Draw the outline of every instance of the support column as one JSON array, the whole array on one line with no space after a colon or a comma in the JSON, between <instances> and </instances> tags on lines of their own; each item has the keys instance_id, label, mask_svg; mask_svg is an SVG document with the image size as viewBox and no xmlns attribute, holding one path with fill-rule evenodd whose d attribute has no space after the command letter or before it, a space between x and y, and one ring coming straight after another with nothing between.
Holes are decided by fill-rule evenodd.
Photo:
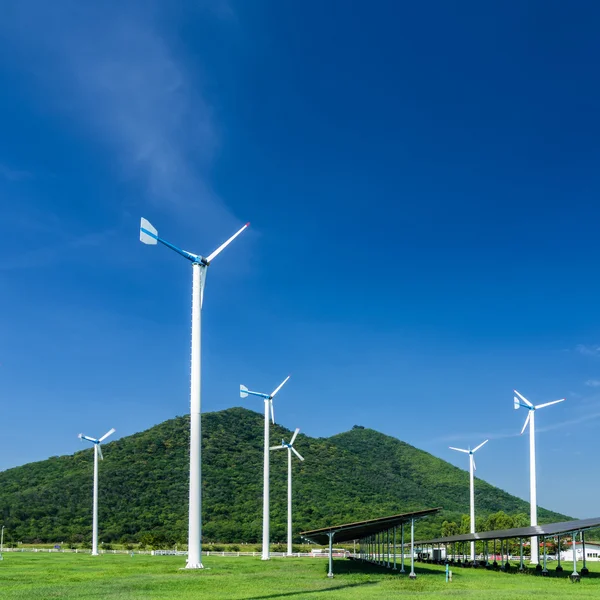
<instances>
[{"instance_id":1,"label":"support column","mask_svg":"<svg viewBox=\"0 0 600 600\"><path fill-rule=\"evenodd\" d=\"M329 541L329 571L327 575L328 578L334 578L333 571L332 553L333 547L333 540L335 532L330 532L332 533L328 533Z\"/></svg>"},{"instance_id":2,"label":"support column","mask_svg":"<svg viewBox=\"0 0 600 600\"><path fill-rule=\"evenodd\" d=\"M580 534L582 543L583 565L583 567L581 571L581 576L585 576L589 574L589 571L586 565L586 557L585 538L583 530Z\"/></svg>"},{"instance_id":3,"label":"support column","mask_svg":"<svg viewBox=\"0 0 600 600\"><path fill-rule=\"evenodd\" d=\"M397 553L396 540L396 536L397 526L394 526L393 531L393 551L394 555L393 566L393 570L397 570L397 559L396 555Z\"/></svg>"},{"instance_id":4,"label":"support column","mask_svg":"<svg viewBox=\"0 0 600 600\"><path fill-rule=\"evenodd\" d=\"M389 528L386 532L387 553L387 567L389 570L391 566L390 561L390 543Z\"/></svg>"},{"instance_id":5,"label":"support column","mask_svg":"<svg viewBox=\"0 0 600 600\"><path fill-rule=\"evenodd\" d=\"M414 519L415 518L411 519L411 571L409 575L410 580L411 579L416 579L416 575L414 571Z\"/></svg>"},{"instance_id":6,"label":"support column","mask_svg":"<svg viewBox=\"0 0 600 600\"><path fill-rule=\"evenodd\" d=\"M576 538L577 532L573 532L572 537L572 541L573 563L573 572L570 577L572 582L577 582L581 579L577 571L577 565L576 542Z\"/></svg>"},{"instance_id":7,"label":"support column","mask_svg":"<svg viewBox=\"0 0 600 600\"><path fill-rule=\"evenodd\" d=\"M401 560L401 567L400 571L401 573L405 573L404 560L404 553L405 549L404 538L404 523L402 523L401 526L401 553L402 551Z\"/></svg>"},{"instance_id":8,"label":"support column","mask_svg":"<svg viewBox=\"0 0 600 600\"><path fill-rule=\"evenodd\" d=\"M544 547L543 554L543 566L542 573L545 577L546 576L548 575L547 562L547 555L546 540L546 536L542 536L542 542Z\"/></svg>"},{"instance_id":9,"label":"support column","mask_svg":"<svg viewBox=\"0 0 600 600\"><path fill-rule=\"evenodd\" d=\"M561 565L561 556L560 539L560 535L558 535L557 538L557 557L558 563L556 568L556 572L561 572L563 571L563 567Z\"/></svg>"},{"instance_id":10,"label":"support column","mask_svg":"<svg viewBox=\"0 0 600 600\"><path fill-rule=\"evenodd\" d=\"M519 569L520 573L525 571L524 562L523 540L521 537L520 540L520 564Z\"/></svg>"}]
</instances>

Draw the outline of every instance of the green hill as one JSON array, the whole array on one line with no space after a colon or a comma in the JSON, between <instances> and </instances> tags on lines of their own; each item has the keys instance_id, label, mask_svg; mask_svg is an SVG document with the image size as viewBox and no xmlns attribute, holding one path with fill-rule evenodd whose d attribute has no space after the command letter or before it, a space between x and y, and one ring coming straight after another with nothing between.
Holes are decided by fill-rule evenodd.
<instances>
[{"instance_id":1,"label":"green hill","mask_svg":"<svg viewBox=\"0 0 600 600\"><path fill-rule=\"evenodd\" d=\"M294 463L294 524L297 531L417 509L442 506L444 514L420 523L420 535L439 534L444 519L458 521L468 510L468 473L403 442L370 429L355 427L350 431L328 438L313 438L300 434L295 445L307 461ZM187 536L189 417L174 418L145 431L102 446L105 459L100 466L100 536L103 541L137 541L147 532L166 542L186 542ZM261 536L263 416L241 407L203 415L203 534L206 542L257 542ZM77 452L0 472L0 518L12 540L81 542L90 538L91 520L92 449ZM287 452L271 455L271 524L273 541L285 540ZM528 503L478 479L476 490L476 502L480 516L502 510L511 514L528 512ZM276 425L271 428L271 445L291 436L290 431ZM541 523L566 519L563 515L540 509Z\"/></svg>"}]
</instances>

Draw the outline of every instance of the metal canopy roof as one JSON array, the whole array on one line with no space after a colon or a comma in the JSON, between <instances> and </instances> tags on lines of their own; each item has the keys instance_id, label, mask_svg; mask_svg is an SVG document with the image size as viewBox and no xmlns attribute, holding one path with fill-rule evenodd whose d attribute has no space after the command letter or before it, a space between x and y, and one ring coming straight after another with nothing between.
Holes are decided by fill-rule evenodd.
<instances>
[{"instance_id":1,"label":"metal canopy roof","mask_svg":"<svg viewBox=\"0 0 600 600\"><path fill-rule=\"evenodd\" d=\"M519 528L464 534L416 542L418 545L427 544L447 543L460 542L467 542L481 540L495 540L514 538L523 538L535 536L551 536L594 528L600 526L600 517L587 519L561 522L544 525L531 526Z\"/></svg>"},{"instance_id":2,"label":"metal canopy roof","mask_svg":"<svg viewBox=\"0 0 600 600\"><path fill-rule=\"evenodd\" d=\"M437 513L442 508L433 508L413 512L393 515L370 520L344 524L309 531L301 532L300 535L319 545L325 545L329 543L329 539L328 534L335 533L334 542L342 542L354 540L362 538L384 531L400 524L409 522L413 519L419 519Z\"/></svg>"}]
</instances>

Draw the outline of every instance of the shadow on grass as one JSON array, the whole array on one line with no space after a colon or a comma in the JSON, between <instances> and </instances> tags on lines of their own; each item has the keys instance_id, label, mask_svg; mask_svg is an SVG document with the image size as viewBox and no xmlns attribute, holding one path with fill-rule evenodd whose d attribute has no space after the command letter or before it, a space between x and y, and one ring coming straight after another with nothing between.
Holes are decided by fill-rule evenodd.
<instances>
[{"instance_id":1,"label":"shadow on grass","mask_svg":"<svg viewBox=\"0 0 600 600\"><path fill-rule=\"evenodd\" d=\"M492 572L503 573L507 575L516 575L545 578L568 579L572 572L572 564L570 568L563 563L563 572L556 572L556 565L548 566L548 573L544 575L541 570L537 570L534 566L526 565L524 571L519 571L519 563L510 563L510 569L506 572L499 566L496 568L477 567L476 571L483 572L487 571ZM592 571L585 575L580 574L583 567L579 566L579 574L582 579L595 579L600 578L600 572L596 572ZM475 569L461 567L455 564L450 566L455 574L464 572L475 571Z\"/></svg>"},{"instance_id":2,"label":"shadow on grass","mask_svg":"<svg viewBox=\"0 0 600 600\"><path fill-rule=\"evenodd\" d=\"M570 568L564 564L562 572L557 572L554 566L548 568L548 572L545 576L541 571L536 570L536 568L531 566L527 566L524 572L520 572L518 565L514 565L511 563L510 571L505 574L513 574L530 576L548 578L553 578L564 579L569 578L572 572L572 564ZM581 567L579 567L578 572L582 579L596 579L600 578L600 572L590 572L585 575L581 575ZM502 572L499 568L498 572Z\"/></svg>"},{"instance_id":3,"label":"shadow on grass","mask_svg":"<svg viewBox=\"0 0 600 600\"><path fill-rule=\"evenodd\" d=\"M333 565L334 574L338 574L342 575L347 574L384 574L402 577L407 577L410 572L410 564L405 564L405 573L400 572L401 565L397 563L397 569L389 568L371 563L358 560L347 560L345 561L334 561ZM437 569L415 564L415 575L422 575L429 574L436 575L445 576L444 570L443 566ZM328 568L324 570L327 572Z\"/></svg>"},{"instance_id":4,"label":"shadow on grass","mask_svg":"<svg viewBox=\"0 0 600 600\"><path fill-rule=\"evenodd\" d=\"M369 585L373 585L377 582L363 582L361 583L356 583L334 586L326 588L304 591L305 590L284 593L280 593L258 596L254 596L244 599L247 600L265 600L279 598L298 596L302 595L302 596L314 593L319 593L363 586Z\"/></svg>"}]
</instances>

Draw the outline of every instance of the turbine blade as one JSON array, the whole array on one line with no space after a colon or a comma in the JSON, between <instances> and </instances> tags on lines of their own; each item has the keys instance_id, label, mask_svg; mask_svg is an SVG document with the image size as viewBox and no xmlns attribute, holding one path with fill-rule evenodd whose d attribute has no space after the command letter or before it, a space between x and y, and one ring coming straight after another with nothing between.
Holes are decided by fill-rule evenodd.
<instances>
[{"instance_id":1,"label":"turbine blade","mask_svg":"<svg viewBox=\"0 0 600 600\"><path fill-rule=\"evenodd\" d=\"M531 411L528 411L527 417L523 427L521 431L521 434L523 434L530 420L531 415Z\"/></svg>"},{"instance_id":2,"label":"turbine blade","mask_svg":"<svg viewBox=\"0 0 600 600\"><path fill-rule=\"evenodd\" d=\"M104 441L106 438L113 434L116 430L117 429L112 428L97 441L101 442Z\"/></svg>"},{"instance_id":3,"label":"turbine blade","mask_svg":"<svg viewBox=\"0 0 600 600\"><path fill-rule=\"evenodd\" d=\"M100 446L99 442L97 445L96 443L96 450L100 459L103 460L103 455Z\"/></svg>"},{"instance_id":4,"label":"turbine blade","mask_svg":"<svg viewBox=\"0 0 600 600\"><path fill-rule=\"evenodd\" d=\"M270 397L271 399L275 397L275 396L283 386L288 380L289 380L290 376L289 374L280 385L271 393Z\"/></svg>"},{"instance_id":5,"label":"turbine blade","mask_svg":"<svg viewBox=\"0 0 600 600\"><path fill-rule=\"evenodd\" d=\"M200 308L202 311L203 305L204 292L205 286L207 273L207 269L206 268L202 268L201 278L200 285Z\"/></svg>"},{"instance_id":6,"label":"turbine blade","mask_svg":"<svg viewBox=\"0 0 600 600\"><path fill-rule=\"evenodd\" d=\"M301 461L304 461L304 458L297 452L295 448L292 447L291 449Z\"/></svg>"},{"instance_id":7,"label":"turbine blade","mask_svg":"<svg viewBox=\"0 0 600 600\"><path fill-rule=\"evenodd\" d=\"M268 448L271 450L276 450L283 449L286 447L284 446L276 446Z\"/></svg>"},{"instance_id":8,"label":"turbine blade","mask_svg":"<svg viewBox=\"0 0 600 600\"><path fill-rule=\"evenodd\" d=\"M475 459L473 455L470 456L472 456L473 466L474 471L478 470L477 469Z\"/></svg>"},{"instance_id":9,"label":"turbine blade","mask_svg":"<svg viewBox=\"0 0 600 600\"><path fill-rule=\"evenodd\" d=\"M487 443L490 440L486 440L472 450L472 452L475 452Z\"/></svg>"},{"instance_id":10,"label":"turbine blade","mask_svg":"<svg viewBox=\"0 0 600 600\"><path fill-rule=\"evenodd\" d=\"M245 398L248 397L248 389L246 386L242 385L240 385L240 396L241 398Z\"/></svg>"},{"instance_id":11,"label":"turbine blade","mask_svg":"<svg viewBox=\"0 0 600 600\"><path fill-rule=\"evenodd\" d=\"M545 403L535 406L535 408L536 410L542 408L559 403L564 401L567 398L563 398L561 399Z\"/></svg>"},{"instance_id":12,"label":"turbine blade","mask_svg":"<svg viewBox=\"0 0 600 600\"><path fill-rule=\"evenodd\" d=\"M96 443L98 440L94 438L80 434L79 435L80 439L89 441L93 443Z\"/></svg>"},{"instance_id":13,"label":"turbine blade","mask_svg":"<svg viewBox=\"0 0 600 600\"><path fill-rule=\"evenodd\" d=\"M209 263L224 249L237 237L251 224L247 223L242 227L238 231L206 258L207 263Z\"/></svg>"},{"instance_id":14,"label":"turbine blade","mask_svg":"<svg viewBox=\"0 0 600 600\"><path fill-rule=\"evenodd\" d=\"M521 407L520 403L517 397L515 395L513 399L514 401L514 409L517 410Z\"/></svg>"},{"instance_id":15,"label":"turbine blade","mask_svg":"<svg viewBox=\"0 0 600 600\"><path fill-rule=\"evenodd\" d=\"M293 444L300 430L299 428L296 428L294 433L289 443L290 445L294 445Z\"/></svg>"},{"instance_id":16,"label":"turbine blade","mask_svg":"<svg viewBox=\"0 0 600 600\"><path fill-rule=\"evenodd\" d=\"M467 450L453 447L449 447L450 449L461 452L469 454L469 451Z\"/></svg>"},{"instance_id":17,"label":"turbine blade","mask_svg":"<svg viewBox=\"0 0 600 600\"><path fill-rule=\"evenodd\" d=\"M157 231L151 224L151 223L144 218L141 218L140 227L140 242L151 245L156 245L158 240L158 235Z\"/></svg>"},{"instance_id":18,"label":"turbine blade","mask_svg":"<svg viewBox=\"0 0 600 600\"><path fill-rule=\"evenodd\" d=\"M274 413L273 402L271 398L269 401L271 417L272 423L275 424Z\"/></svg>"},{"instance_id":19,"label":"turbine blade","mask_svg":"<svg viewBox=\"0 0 600 600\"><path fill-rule=\"evenodd\" d=\"M513 390L516 395L530 407L533 407L533 404L528 400L521 394L516 390Z\"/></svg>"}]
</instances>

